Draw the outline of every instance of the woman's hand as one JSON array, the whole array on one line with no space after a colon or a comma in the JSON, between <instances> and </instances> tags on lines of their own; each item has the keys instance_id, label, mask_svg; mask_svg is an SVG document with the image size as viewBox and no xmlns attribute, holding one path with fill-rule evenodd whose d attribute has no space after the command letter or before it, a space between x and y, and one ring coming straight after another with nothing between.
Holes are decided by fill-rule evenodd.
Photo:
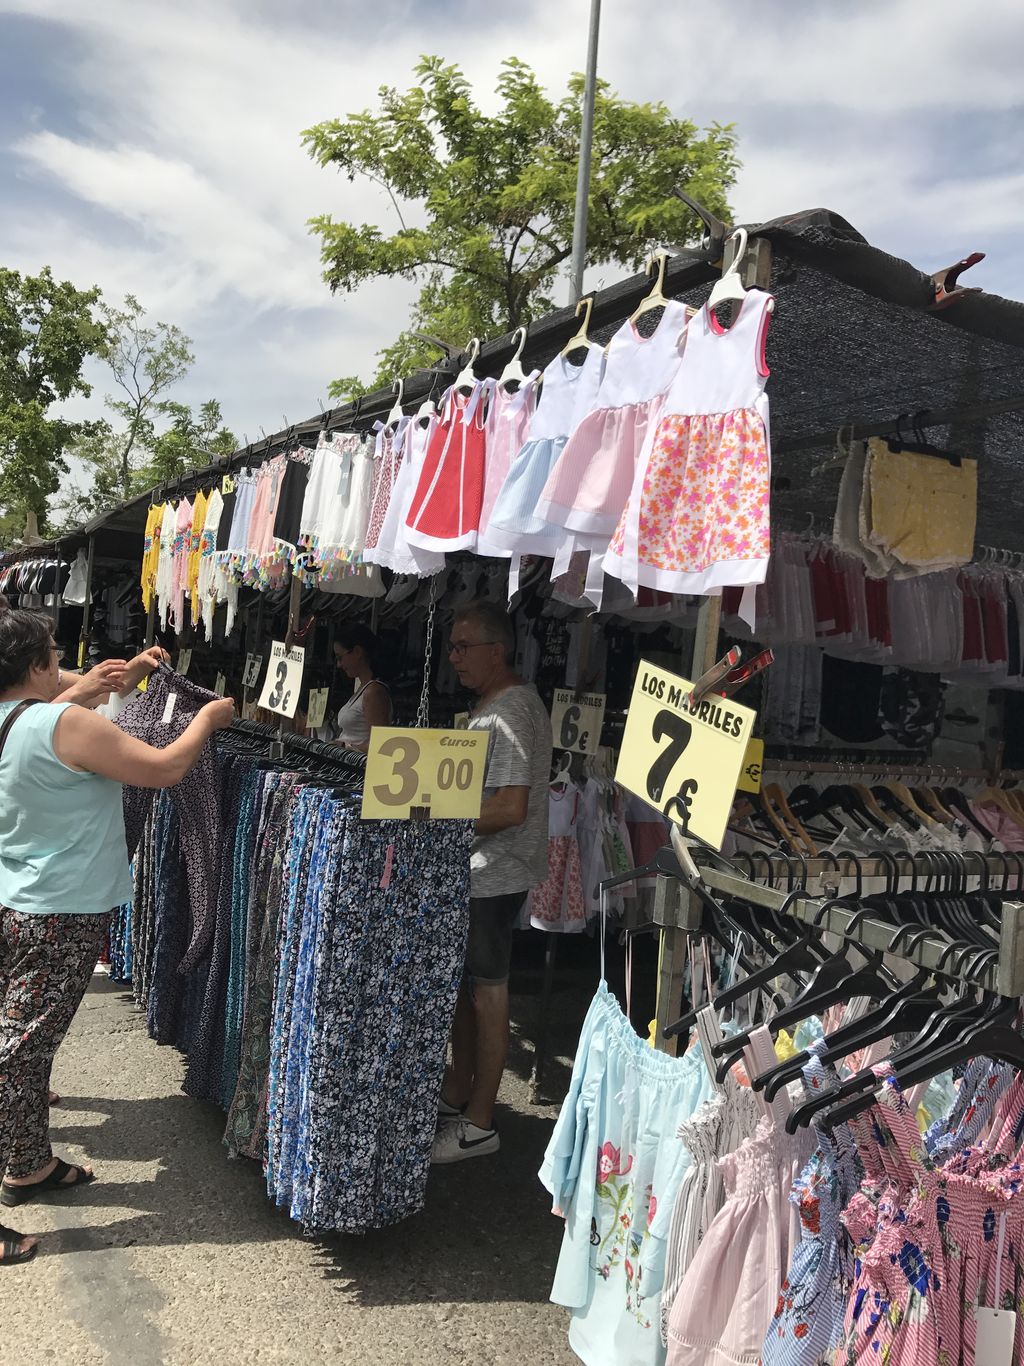
<instances>
[{"instance_id":1,"label":"woman's hand","mask_svg":"<svg viewBox=\"0 0 1024 1366\"><path fill-rule=\"evenodd\" d=\"M208 726L210 733L220 729L230 728L235 718L235 705L232 698L220 698L204 705L198 714Z\"/></svg>"},{"instance_id":2,"label":"woman's hand","mask_svg":"<svg viewBox=\"0 0 1024 1366\"><path fill-rule=\"evenodd\" d=\"M124 672L124 680L119 690L125 694L138 686L142 679L152 673L161 662L170 663L170 656L167 651L158 646L152 646L143 651L123 666Z\"/></svg>"},{"instance_id":3,"label":"woman's hand","mask_svg":"<svg viewBox=\"0 0 1024 1366\"><path fill-rule=\"evenodd\" d=\"M106 702L112 692L120 692L124 685L125 661L113 659L98 664L83 675L63 675L68 684L58 696L59 700L76 703L81 706L90 707Z\"/></svg>"}]
</instances>

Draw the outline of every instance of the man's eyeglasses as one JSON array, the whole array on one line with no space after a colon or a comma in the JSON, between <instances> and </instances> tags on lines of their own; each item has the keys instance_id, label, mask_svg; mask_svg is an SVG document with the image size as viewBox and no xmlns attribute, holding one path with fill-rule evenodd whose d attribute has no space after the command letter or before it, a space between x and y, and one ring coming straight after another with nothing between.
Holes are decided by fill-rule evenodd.
<instances>
[{"instance_id":1,"label":"man's eyeglasses","mask_svg":"<svg viewBox=\"0 0 1024 1366\"><path fill-rule=\"evenodd\" d=\"M51 645L50 649L56 654L56 661L59 665L65 658L65 653L64 649L56 645Z\"/></svg>"},{"instance_id":2,"label":"man's eyeglasses","mask_svg":"<svg viewBox=\"0 0 1024 1366\"><path fill-rule=\"evenodd\" d=\"M451 641L449 645L449 656L455 658L463 658L466 654L468 650L485 646L491 646L497 643L492 641L475 642L457 641Z\"/></svg>"}]
</instances>

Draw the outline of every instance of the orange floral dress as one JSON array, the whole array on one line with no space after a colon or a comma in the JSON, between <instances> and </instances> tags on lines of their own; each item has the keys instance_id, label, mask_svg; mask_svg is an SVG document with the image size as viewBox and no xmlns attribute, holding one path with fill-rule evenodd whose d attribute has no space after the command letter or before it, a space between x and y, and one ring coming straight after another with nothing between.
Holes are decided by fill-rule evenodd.
<instances>
[{"instance_id":1,"label":"orange floral dress","mask_svg":"<svg viewBox=\"0 0 1024 1366\"><path fill-rule=\"evenodd\" d=\"M725 587L748 587L764 582L770 549L770 456L764 344L773 298L761 290L749 290L734 323L725 329L705 306L688 324L683 359L656 427L640 459L629 500L619 520L604 561L604 570L636 591L641 586L679 594L715 594Z\"/></svg>"}]
</instances>

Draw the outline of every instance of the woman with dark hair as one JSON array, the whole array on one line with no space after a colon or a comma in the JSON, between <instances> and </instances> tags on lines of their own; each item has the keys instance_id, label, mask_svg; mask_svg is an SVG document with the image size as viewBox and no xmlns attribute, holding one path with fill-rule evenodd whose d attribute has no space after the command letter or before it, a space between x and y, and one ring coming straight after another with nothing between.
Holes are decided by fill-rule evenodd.
<instances>
[{"instance_id":1,"label":"woman with dark hair","mask_svg":"<svg viewBox=\"0 0 1024 1366\"><path fill-rule=\"evenodd\" d=\"M29 611L0 612L0 1176L0 1204L13 1208L46 1193L62 1193L94 1179L91 1168L71 1165L53 1156L49 1141L48 1090L52 1060L82 999L106 937L110 910L131 898L121 784L154 788L173 787L193 768L213 731L231 724L234 704L223 698L204 706L178 740L159 750L129 736L94 711L54 699L58 688L58 651L48 620ZM0 1267L27 1261L35 1255L37 1241L0 1225Z\"/></svg>"},{"instance_id":2,"label":"woman with dark hair","mask_svg":"<svg viewBox=\"0 0 1024 1366\"><path fill-rule=\"evenodd\" d=\"M334 722L333 742L341 746L366 752L369 747L370 727L390 725L393 713L389 689L376 675L379 641L372 631L360 623L343 623L338 629L333 646L337 668L355 683L352 695L339 709Z\"/></svg>"}]
</instances>

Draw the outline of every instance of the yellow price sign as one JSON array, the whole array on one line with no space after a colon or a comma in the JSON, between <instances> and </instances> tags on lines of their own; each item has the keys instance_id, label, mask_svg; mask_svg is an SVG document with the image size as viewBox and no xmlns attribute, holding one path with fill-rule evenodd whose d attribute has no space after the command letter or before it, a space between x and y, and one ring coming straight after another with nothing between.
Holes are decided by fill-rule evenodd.
<instances>
[{"instance_id":1,"label":"yellow price sign","mask_svg":"<svg viewBox=\"0 0 1024 1366\"><path fill-rule=\"evenodd\" d=\"M454 730L384 727L373 727L371 731L361 812L362 819L475 819L480 813L490 734L485 730Z\"/></svg>"},{"instance_id":2,"label":"yellow price sign","mask_svg":"<svg viewBox=\"0 0 1024 1366\"><path fill-rule=\"evenodd\" d=\"M77 667L81 669L85 666L86 650L86 644L85 640L80 640L78 649L77 662Z\"/></svg>"},{"instance_id":3,"label":"yellow price sign","mask_svg":"<svg viewBox=\"0 0 1024 1366\"><path fill-rule=\"evenodd\" d=\"M714 847L721 846L755 718L754 710L711 694L692 707L687 701L693 685L683 678L641 660L630 704L616 774L617 782Z\"/></svg>"},{"instance_id":4,"label":"yellow price sign","mask_svg":"<svg viewBox=\"0 0 1024 1366\"><path fill-rule=\"evenodd\" d=\"M743 763L738 783L738 790L754 793L759 793L762 785L765 746L763 740L754 738L749 741Z\"/></svg>"},{"instance_id":5,"label":"yellow price sign","mask_svg":"<svg viewBox=\"0 0 1024 1366\"><path fill-rule=\"evenodd\" d=\"M553 748L590 755L596 754L599 747L607 696L603 693L576 693L570 689L555 689L551 711Z\"/></svg>"}]
</instances>

